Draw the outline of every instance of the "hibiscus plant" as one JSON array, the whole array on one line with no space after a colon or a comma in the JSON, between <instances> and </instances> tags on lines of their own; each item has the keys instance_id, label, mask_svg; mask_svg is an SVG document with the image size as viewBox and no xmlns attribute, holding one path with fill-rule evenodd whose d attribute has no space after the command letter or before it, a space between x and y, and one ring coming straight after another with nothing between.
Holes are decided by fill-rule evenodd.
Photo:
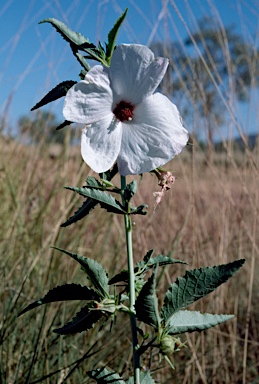
<instances>
[{"instance_id":1,"label":"hibiscus plant","mask_svg":"<svg viewBox=\"0 0 259 384\"><path fill-rule=\"evenodd\" d=\"M67 284L53 288L45 296L26 307L19 315L46 303L69 300L83 300L87 302L70 322L53 331L61 335L73 334L88 331L93 327L111 321L122 312L128 315L131 327L133 355L133 377L123 378L109 367L95 367L86 374L98 383L154 383L152 376L152 367L145 371L141 369L141 356L156 347L161 355L173 367L171 359L173 353L186 346L178 336L186 332L202 331L232 318L232 315L205 314L184 309L189 305L213 291L220 285L228 280L244 263L243 259L228 264L189 270L183 277L179 277L167 290L160 309L158 304L156 275L159 267L177 263L188 264L184 261L174 259L166 255L155 255L153 249L143 256L143 260L134 265L132 241L132 215L147 215L147 205L132 206L132 198L137 193L138 183L134 180L127 184L126 175L140 175L146 172L153 172L157 177L162 190L155 193L157 206L160 202L163 194L175 180L171 173L161 167L182 151L188 140L188 131L184 128L177 108L167 97L155 91L163 78L168 65L168 59L161 57L156 58L148 47L142 45L128 44L115 45L117 33L126 16L127 9L116 22L108 35L108 43L95 45L82 35L72 31L64 24L53 18L43 20L41 23L50 23L70 45L72 52L82 67L79 82L69 80L59 84L31 109L33 110L65 96L63 112L65 120L57 129L61 129L72 123L84 124L81 141L81 152L84 160L100 177L88 176L83 187L65 187L85 198L82 205L62 226L65 227L75 223L91 213L97 205L124 218L127 249L127 267L115 276L109 277L106 271L97 261L63 249L56 248L70 257L80 264L83 272L87 275L91 285ZM116 174L120 174L121 186L114 185L113 179ZM150 335L143 332L143 322L150 328ZM99 63L91 67L87 60L93 60Z\"/></svg>"}]
</instances>

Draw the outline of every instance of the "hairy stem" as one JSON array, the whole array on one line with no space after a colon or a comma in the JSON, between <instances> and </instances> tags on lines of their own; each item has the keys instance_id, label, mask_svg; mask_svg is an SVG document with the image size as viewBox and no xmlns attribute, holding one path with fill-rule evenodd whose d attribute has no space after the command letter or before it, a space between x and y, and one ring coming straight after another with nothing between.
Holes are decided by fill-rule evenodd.
<instances>
[{"instance_id":1,"label":"hairy stem","mask_svg":"<svg viewBox=\"0 0 259 384\"><path fill-rule=\"evenodd\" d=\"M131 313L130 317L131 323L132 343L133 349L134 376L134 384L140 384L140 359L137 350L138 345L137 328L135 312L135 285L134 262L133 258L132 237L132 223L131 218L129 214L124 214L124 220L126 237L127 255L128 262L129 280L129 293L130 309ZM126 178L123 176L121 176L121 189L123 190L126 186ZM122 196L123 203L125 204L124 197ZM128 213L130 207L128 205Z\"/></svg>"}]
</instances>

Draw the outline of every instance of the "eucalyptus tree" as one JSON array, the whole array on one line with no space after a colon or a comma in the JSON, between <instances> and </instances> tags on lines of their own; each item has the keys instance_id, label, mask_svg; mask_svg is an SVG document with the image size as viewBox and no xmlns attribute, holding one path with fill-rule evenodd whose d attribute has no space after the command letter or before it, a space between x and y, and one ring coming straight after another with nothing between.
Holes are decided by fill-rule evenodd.
<instances>
[{"instance_id":1,"label":"eucalyptus tree","mask_svg":"<svg viewBox=\"0 0 259 384\"><path fill-rule=\"evenodd\" d=\"M159 55L166 53L170 55L170 64L166 78L161 86L175 98L179 97L183 105L181 112L184 108L187 116L193 116L193 112L200 117L201 126L205 126L207 141L207 152L209 159L214 145L214 131L225 124L227 115L233 113L237 101L244 102L249 101L250 89L258 86L259 74L258 50L256 46L247 42L243 37L236 32L233 26L223 27L211 19L205 18L198 23L199 27L186 39L181 43L172 42L168 44L156 43L151 48ZM201 133L201 127L198 132Z\"/></svg>"}]
</instances>

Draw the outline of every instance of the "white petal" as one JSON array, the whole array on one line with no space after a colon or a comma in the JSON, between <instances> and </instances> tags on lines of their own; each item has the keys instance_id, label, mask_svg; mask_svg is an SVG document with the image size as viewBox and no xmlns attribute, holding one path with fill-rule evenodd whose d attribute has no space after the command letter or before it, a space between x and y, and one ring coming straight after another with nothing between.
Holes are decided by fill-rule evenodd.
<instances>
[{"instance_id":1,"label":"white petal","mask_svg":"<svg viewBox=\"0 0 259 384\"><path fill-rule=\"evenodd\" d=\"M85 80L81 81L70 88L66 95L63 110L63 114L66 120L84 124L92 124L92 123L102 119L112 111L112 93L108 76L102 66L94 66L85 77Z\"/></svg>"},{"instance_id":2,"label":"white petal","mask_svg":"<svg viewBox=\"0 0 259 384\"><path fill-rule=\"evenodd\" d=\"M123 123L122 139L121 150L118 157L118 165L120 174L124 175L131 174L138 174L150 171L158 167L163 165L172 159L175 155L179 154L188 141L188 131L183 127L179 113L175 105L166 97L157 93L142 101L135 109L132 122Z\"/></svg>"},{"instance_id":3,"label":"white petal","mask_svg":"<svg viewBox=\"0 0 259 384\"><path fill-rule=\"evenodd\" d=\"M114 101L117 103L122 100L129 102L135 105L145 98L152 94L160 83L166 71L168 64L168 59L162 58L161 57L155 58L151 50L145 46L132 44L130 45L123 44L116 47L113 55L110 68L108 71L111 82L111 86L114 94Z\"/></svg>"},{"instance_id":4,"label":"white petal","mask_svg":"<svg viewBox=\"0 0 259 384\"><path fill-rule=\"evenodd\" d=\"M85 127L82 133L81 142L81 153L84 160L94 171L98 173L106 171L112 167L117 158L118 154L120 150L121 142L121 124L118 120L114 118L113 114L111 114L102 120L92 124L91 126Z\"/></svg>"}]
</instances>

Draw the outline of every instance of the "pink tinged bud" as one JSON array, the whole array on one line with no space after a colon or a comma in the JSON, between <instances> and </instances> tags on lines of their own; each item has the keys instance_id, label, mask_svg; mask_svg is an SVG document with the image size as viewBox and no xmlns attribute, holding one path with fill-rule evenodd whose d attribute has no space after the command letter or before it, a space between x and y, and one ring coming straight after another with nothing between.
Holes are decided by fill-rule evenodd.
<instances>
[{"instance_id":1,"label":"pink tinged bud","mask_svg":"<svg viewBox=\"0 0 259 384\"><path fill-rule=\"evenodd\" d=\"M155 210L159 204L160 204L164 194L164 191L163 190L159 192L154 192L153 194L156 198L155 197L154 212Z\"/></svg>"},{"instance_id":2,"label":"pink tinged bud","mask_svg":"<svg viewBox=\"0 0 259 384\"><path fill-rule=\"evenodd\" d=\"M171 184L173 184L174 183L176 178L173 176L171 172L167 171L168 172L160 171L158 175L157 174L158 180L159 180L158 185L162 187L161 191L159 192L154 192L153 195L156 196L154 207L154 211L161 202L162 199L165 191L169 190L171 188Z\"/></svg>"}]
</instances>

